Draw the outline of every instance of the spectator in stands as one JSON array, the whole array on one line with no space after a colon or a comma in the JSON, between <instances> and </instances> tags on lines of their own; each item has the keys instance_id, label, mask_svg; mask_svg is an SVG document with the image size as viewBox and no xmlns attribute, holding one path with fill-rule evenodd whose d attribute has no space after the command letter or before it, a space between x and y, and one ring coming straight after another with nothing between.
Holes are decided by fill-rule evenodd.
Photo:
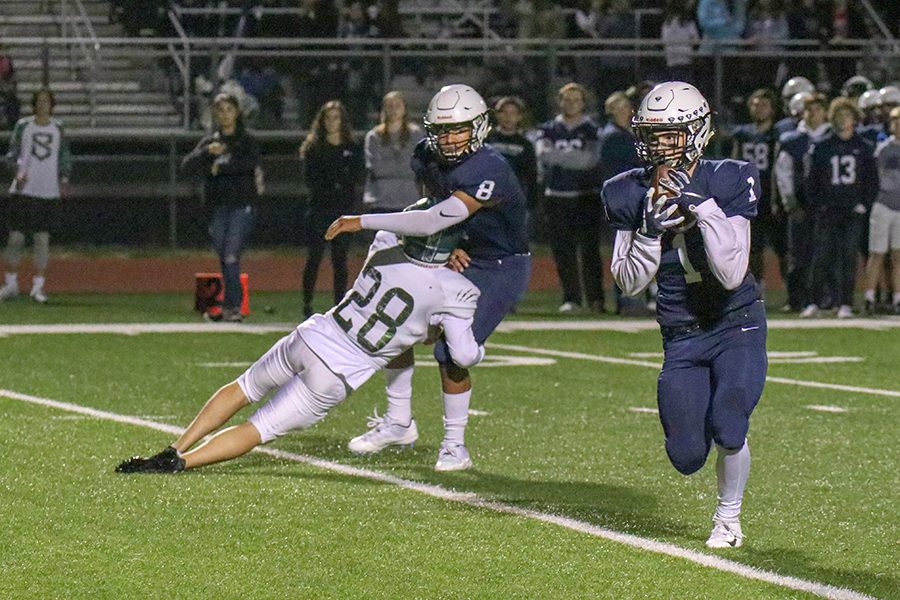
<instances>
[{"instance_id":1,"label":"spectator in stands","mask_svg":"<svg viewBox=\"0 0 900 600\"><path fill-rule=\"evenodd\" d=\"M313 296L319 268L324 252L324 234L330 224L342 214L356 213L365 172L365 165L362 148L353 138L349 117L343 104L338 99L327 102L320 108L310 126L309 133L299 149L309 194L306 224L309 252L302 279L303 293L303 317L307 318L313 314ZM348 275L347 266L347 252L351 236L340 236L331 241L331 260L333 271L333 295L335 304L339 302L346 292Z\"/></svg>"},{"instance_id":2,"label":"spectator in stands","mask_svg":"<svg viewBox=\"0 0 900 600\"><path fill-rule=\"evenodd\" d=\"M694 82L694 71L692 61L692 56L694 48L699 40L699 33L689 5L681 0L667 0L661 32L661 40L664 45L665 58L668 71L668 80Z\"/></svg>"},{"instance_id":3,"label":"spectator in stands","mask_svg":"<svg viewBox=\"0 0 900 600\"><path fill-rule=\"evenodd\" d=\"M799 92L797 96L806 95L803 102L802 119L795 129L782 133L779 138L778 152L774 170L782 208L787 216L787 269L785 276L788 299L787 309L798 313L810 303L810 268L813 252L813 217L809 210L804 181L804 161L811 143L825 134L830 128L827 118L827 100L821 93Z\"/></svg>"},{"instance_id":4,"label":"spectator in stands","mask_svg":"<svg viewBox=\"0 0 900 600\"><path fill-rule=\"evenodd\" d=\"M863 219L878 190L878 183L872 145L855 132L859 118L855 104L847 98L839 97L830 102L829 113L832 131L815 142L809 152L809 166L805 182L807 205L815 214L813 267L811 292L812 302L799 314L803 319L819 314L820 300L824 284L836 270L839 276L835 292L839 318L849 318L854 316L852 308L859 238Z\"/></svg>"},{"instance_id":5,"label":"spectator in stands","mask_svg":"<svg viewBox=\"0 0 900 600\"><path fill-rule=\"evenodd\" d=\"M697 19L702 35L702 48L706 50L712 50L715 46L742 38L746 25L747 0L734 0L730 2L726 0L699 0L697 8Z\"/></svg>"},{"instance_id":6,"label":"spectator in stands","mask_svg":"<svg viewBox=\"0 0 900 600\"><path fill-rule=\"evenodd\" d=\"M254 97L257 101L259 114L256 126L263 129L277 129L282 127L282 116L284 104L284 91L279 76L271 66L261 66L258 58L250 57L236 80L246 93Z\"/></svg>"},{"instance_id":7,"label":"spectator in stands","mask_svg":"<svg viewBox=\"0 0 900 600\"><path fill-rule=\"evenodd\" d=\"M635 18L631 0L608 0L606 12L597 19L597 33L599 38L603 40L628 39L637 37ZM606 56L601 59L599 67L599 81L594 87L598 98L606 98L612 91L624 89L634 80L635 61L633 56L623 55L621 56ZM634 50L634 46L616 46L615 49L622 51Z\"/></svg>"},{"instance_id":8,"label":"spectator in stands","mask_svg":"<svg viewBox=\"0 0 900 600\"><path fill-rule=\"evenodd\" d=\"M859 3L851 3L846 0L829 0L822 3L820 10L819 29L819 37L824 42L832 44L839 44L845 40L862 39L870 37L865 21L859 7ZM856 73L856 61L843 58L834 58L825 61L828 75L828 80L834 83L844 81Z\"/></svg>"},{"instance_id":9,"label":"spectator in stands","mask_svg":"<svg viewBox=\"0 0 900 600\"><path fill-rule=\"evenodd\" d=\"M789 39L789 29L786 14L779 0L757 0L750 11L746 34L747 40L753 43L754 49L762 51L775 53L783 48L778 43ZM784 72L787 68L779 56L755 58L751 72L750 81L754 87L761 86L769 87L775 85L778 74Z\"/></svg>"},{"instance_id":10,"label":"spectator in stands","mask_svg":"<svg viewBox=\"0 0 900 600\"><path fill-rule=\"evenodd\" d=\"M0 112L0 129L11 129L19 119L20 113L20 104L17 95L17 86L15 74L15 70L12 59L5 51L4 45L0 41Z\"/></svg>"},{"instance_id":11,"label":"spectator in stands","mask_svg":"<svg viewBox=\"0 0 900 600\"><path fill-rule=\"evenodd\" d=\"M544 181L544 212L546 216L548 231L552 232L551 246L563 290L563 300L558 312L565 313L576 311L582 306L582 280L588 307L599 312L604 312L603 270L600 252L600 230L603 219L603 211L599 196L599 180L597 169L599 155L596 123L585 114L587 90L577 83L568 83L560 89L558 95L560 114L539 127L536 150Z\"/></svg>"},{"instance_id":12,"label":"spectator in stands","mask_svg":"<svg viewBox=\"0 0 900 600\"><path fill-rule=\"evenodd\" d=\"M298 118L301 123L311 122L317 109L327 101L342 96L343 82L342 61L336 58L311 56L294 62L291 70L294 89L297 98ZM300 0L300 14L296 16L294 23L294 33L288 37L305 38L336 38L338 34L339 13L335 5L335 0Z\"/></svg>"},{"instance_id":13,"label":"spectator in stands","mask_svg":"<svg viewBox=\"0 0 900 600\"><path fill-rule=\"evenodd\" d=\"M421 195L415 181L415 177L409 163L416 145L424 136L423 128L408 119L406 102L401 92L392 90L384 96L381 107L379 124L367 132L364 141L366 176L363 200L368 212L393 212L400 211L417 201Z\"/></svg>"},{"instance_id":14,"label":"spectator in stands","mask_svg":"<svg viewBox=\"0 0 900 600\"><path fill-rule=\"evenodd\" d=\"M260 149L254 137L246 130L238 99L227 93L220 93L214 98L213 107L216 124L215 130L200 141L193 151L183 159L182 168L186 171L204 176L206 210L210 219L209 232L220 261L225 291L221 314L205 313L206 319L239 322L243 319L240 310L243 295L240 279L240 257L253 227L258 195L257 180L260 164Z\"/></svg>"},{"instance_id":15,"label":"spectator in stands","mask_svg":"<svg viewBox=\"0 0 900 600\"><path fill-rule=\"evenodd\" d=\"M538 205L537 165L534 145L524 134L522 126L525 113L525 103L517 96L506 96L499 99L494 105L494 111L497 124L489 133L485 141L504 156L511 166L526 196L531 219L532 233L536 224L534 213Z\"/></svg>"},{"instance_id":16,"label":"spectator in stands","mask_svg":"<svg viewBox=\"0 0 900 600\"><path fill-rule=\"evenodd\" d=\"M355 127L364 127L368 122L369 106L376 105L381 86L380 66L366 57L349 59L342 63L343 90L342 97L347 99L348 110ZM353 0L344 11L344 17L338 31L338 37L345 39L366 39L374 37L377 33L371 22L361 0Z\"/></svg>"},{"instance_id":17,"label":"spectator in stands","mask_svg":"<svg viewBox=\"0 0 900 600\"><path fill-rule=\"evenodd\" d=\"M0 290L0 301L18 295L18 271L27 234L32 236L34 257L33 262L34 273L30 297L40 304L48 302L44 288L45 273L49 260L49 239L54 227L61 197L65 197L71 168L71 157L68 144L61 123L52 117L55 99L50 89L40 89L32 95L33 116L20 119L16 124L6 158L16 174L9 190L8 221L9 233L5 255L6 263L5 283Z\"/></svg>"},{"instance_id":18,"label":"spectator in stands","mask_svg":"<svg viewBox=\"0 0 900 600\"><path fill-rule=\"evenodd\" d=\"M875 309L875 292L881 277L886 255L890 249L892 269L892 280L893 296L891 302L891 312L896 315L900 315L900 106L890 110L888 124L891 136L879 144L875 152L875 156L879 177L879 192L871 210L869 240L869 254L866 266L865 314L873 314Z\"/></svg>"},{"instance_id":19,"label":"spectator in stands","mask_svg":"<svg viewBox=\"0 0 900 600\"><path fill-rule=\"evenodd\" d=\"M490 14L489 19L489 29L503 39L518 38L520 25L518 13L516 9L516 0L500 0L496 12Z\"/></svg>"}]
</instances>

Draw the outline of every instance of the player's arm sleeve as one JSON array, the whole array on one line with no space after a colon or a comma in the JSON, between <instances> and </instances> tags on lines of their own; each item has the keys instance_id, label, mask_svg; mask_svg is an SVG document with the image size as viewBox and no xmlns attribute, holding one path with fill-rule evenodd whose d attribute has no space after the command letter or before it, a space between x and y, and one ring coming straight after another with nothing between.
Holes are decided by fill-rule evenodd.
<instances>
[{"instance_id":1,"label":"player's arm sleeve","mask_svg":"<svg viewBox=\"0 0 900 600\"><path fill-rule=\"evenodd\" d=\"M726 290L732 290L739 286L746 274L749 262L750 232L750 221L746 217L738 215L728 218L712 198L694 207L694 213L697 218L710 268L713 274Z\"/></svg>"},{"instance_id":2,"label":"player's arm sleeve","mask_svg":"<svg viewBox=\"0 0 900 600\"><path fill-rule=\"evenodd\" d=\"M655 276L659 268L661 257L661 238L646 237L635 231L617 230L615 236L611 266L611 271L616 282L625 294L631 296L637 295L647 287Z\"/></svg>"},{"instance_id":3,"label":"player's arm sleeve","mask_svg":"<svg viewBox=\"0 0 900 600\"><path fill-rule=\"evenodd\" d=\"M444 338L447 344L453 362L462 368L469 368L479 363L485 357L485 347L476 342L472 330L473 316L463 317L451 314L440 314L438 323L443 329Z\"/></svg>"},{"instance_id":4,"label":"player's arm sleeve","mask_svg":"<svg viewBox=\"0 0 900 600\"><path fill-rule=\"evenodd\" d=\"M72 158L70 146L68 138L62 126L60 126L60 146L58 164L58 170L60 179L67 182L72 172Z\"/></svg>"},{"instance_id":5,"label":"player's arm sleeve","mask_svg":"<svg viewBox=\"0 0 900 600\"><path fill-rule=\"evenodd\" d=\"M468 218L470 214L468 206L457 196L452 196L426 210L414 210L403 212L362 215L360 222L363 229L390 231L400 235L429 236L461 222Z\"/></svg>"},{"instance_id":6,"label":"player's arm sleeve","mask_svg":"<svg viewBox=\"0 0 900 600\"><path fill-rule=\"evenodd\" d=\"M794 184L794 161L790 154L786 151L782 150L777 157L774 169L776 181L779 193L784 197L791 197L795 196L796 192Z\"/></svg>"}]
</instances>

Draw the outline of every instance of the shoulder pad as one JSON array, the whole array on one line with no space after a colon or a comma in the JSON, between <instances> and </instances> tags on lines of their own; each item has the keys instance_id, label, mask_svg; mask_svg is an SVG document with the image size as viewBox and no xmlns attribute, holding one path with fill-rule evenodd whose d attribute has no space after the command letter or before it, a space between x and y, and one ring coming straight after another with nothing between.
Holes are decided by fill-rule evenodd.
<instances>
[{"instance_id":1,"label":"shoulder pad","mask_svg":"<svg viewBox=\"0 0 900 600\"><path fill-rule=\"evenodd\" d=\"M474 314L481 293L477 286L465 277L447 268L440 268L438 272L444 294L444 306L442 312L461 318L472 318Z\"/></svg>"},{"instance_id":2,"label":"shoulder pad","mask_svg":"<svg viewBox=\"0 0 900 600\"><path fill-rule=\"evenodd\" d=\"M603 185L601 192L601 196L609 223L615 230L634 231L640 227L642 215L644 198L649 187L645 170L641 168L636 168L619 174L607 180Z\"/></svg>"},{"instance_id":3,"label":"shoulder pad","mask_svg":"<svg viewBox=\"0 0 900 600\"><path fill-rule=\"evenodd\" d=\"M762 197L759 171L755 166L747 162L733 159L725 159L720 161L711 161L713 170L709 178L709 191L727 217L740 216L750 219L756 216L758 209L759 202L769 200Z\"/></svg>"}]
</instances>

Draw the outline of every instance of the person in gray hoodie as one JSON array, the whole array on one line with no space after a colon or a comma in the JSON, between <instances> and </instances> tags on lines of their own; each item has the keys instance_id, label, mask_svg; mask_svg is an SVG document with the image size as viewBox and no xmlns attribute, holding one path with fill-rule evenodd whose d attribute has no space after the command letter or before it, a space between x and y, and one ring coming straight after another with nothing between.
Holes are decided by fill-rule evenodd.
<instances>
[{"instance_id":1,"label":"person in gray hoodie","mask_svg":"<svg viewBox=\"0 0 900 600\"><path fill-rule=\"evenodd\" d=\"M366 165L366 178L363 200L368 212L393 212L401 210L414 203L421 197L420 191L416 186L414 174L410 166L410 159L416 145L424 136L422 128L408 120L406 104L402 94L398 91L390 91L383 97L379 124L366 133L364 144L364 150Z\"/></svg>"}]
</instances>

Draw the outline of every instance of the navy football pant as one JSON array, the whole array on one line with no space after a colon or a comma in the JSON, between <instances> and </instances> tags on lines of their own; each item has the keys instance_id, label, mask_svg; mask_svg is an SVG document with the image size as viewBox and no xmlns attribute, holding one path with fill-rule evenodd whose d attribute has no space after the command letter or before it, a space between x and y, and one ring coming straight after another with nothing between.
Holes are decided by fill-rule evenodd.
<instances>
[{"instance_id":1,"label":"navy football pant","mask_svg":"<svg viewBox=\"0 0 900 600\"><path fill-rule=\"evenodd\" d=\"M736 450L742 448L749 426L749 418L762 394L767 370L766 339L767 331L764 304L759 302L728 314L716 324L705 329L664 340L664 364L658 380L658 409L665 435L665 447L670 460L677 470L686 475L696 472L704 465L713 441L724 448Z\"/></svg>"},{"instance_id":2,"label":"navy football pant","mask_svg":"<svg viewBox=\"0 0 900 600\"><path fill-rule=\"evenodd\" d=\"M500 323L515 307L527 290L531 271L531 255L513 255L494 260L472 259L469 267L464 270L462 274L475 284L481 292L476 309L472 328L475 340L482 345ZM446 342L442 339L435 344L434 353L435 359L441 364L448 364L452 362Z\"/></svg>"}]
</instances>

